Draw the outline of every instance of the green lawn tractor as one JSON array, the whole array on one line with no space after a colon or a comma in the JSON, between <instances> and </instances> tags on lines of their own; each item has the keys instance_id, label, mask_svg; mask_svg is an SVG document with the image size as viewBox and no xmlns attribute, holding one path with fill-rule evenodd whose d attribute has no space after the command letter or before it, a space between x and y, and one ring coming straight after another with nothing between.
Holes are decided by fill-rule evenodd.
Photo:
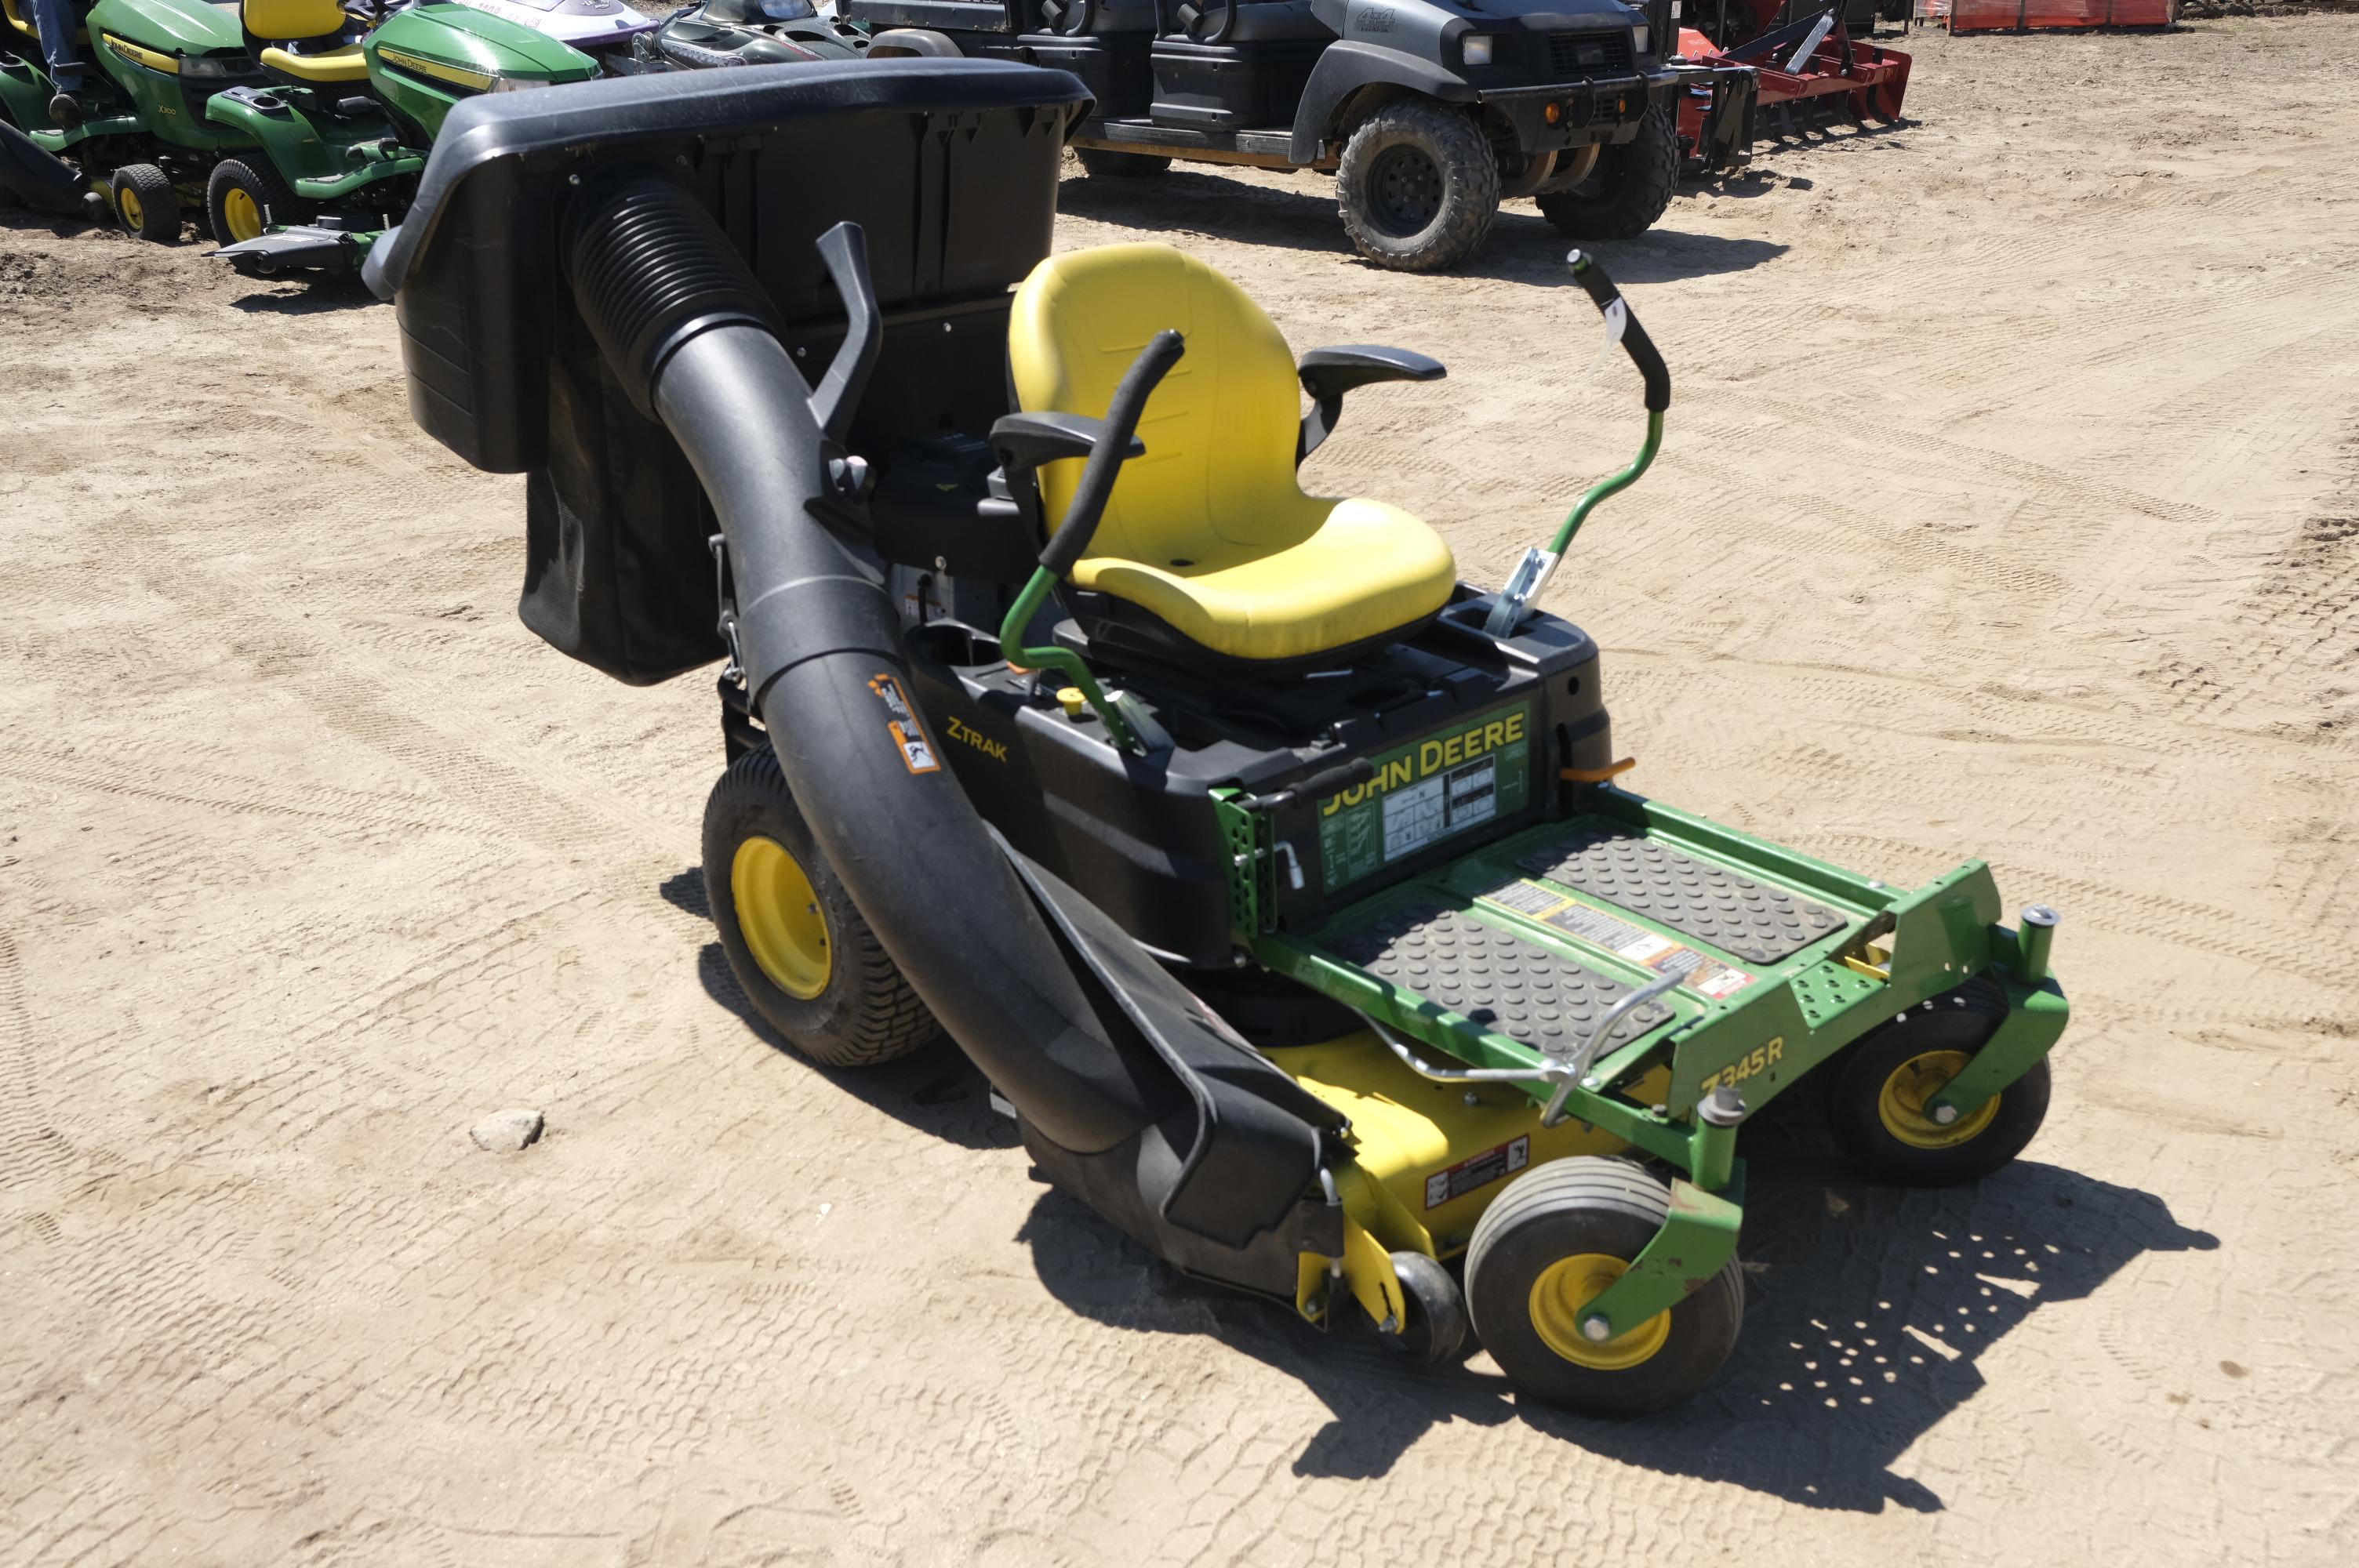
<instances>
[{"instance_id":1,"label":"green lawn tractor","mask_svg":"<svg viewBox=\"0 0 2359 1568\"><path fill-rule=\"evenodd\" d=\"M623 79L456 109L409 217L364 274L398 309L415 418L476 467L527 475L525 622L559 648L628 682L656 682L718 661L727 767L706 806L702 873L730 968L752 1005L798 1053L836 1068L891 1060L945 1032L979 1066L1041 1173L1175 1267L1440 1362L1478 1338L1522 1395L1598 1414L1645 1411L1694 1393L1737 1342L1745 1123L1807 1076L1831 1098L1835 1132L1872 1173L1903 1184L1969 1182L2013 1159L2039 1127L2066 1001L2048 970L2050 913L2009 926L1979 861L1908 891L1766 843L1619 787L1596 643L1530 602L1587 514L1652 458L1671 390L1661 359L1593 259L1572 269L1643 374L1647 441L1497 592L1464 582L1432 529L1383 501L1309 496L1295 475L1360 388L1443 374L1422 354L1359 345L1293 353L1258 307L1208 266L1161 244L1049 254L1060 155L1091 104L1077 78L1010 61L878 59Z\"/></svg>"},{"instance_id":2,"label":"green lawn tractor","mask_svg":"<svg viewBox=\"0 0 2359 1568\"><path fill-rule=\"evenodd\" d=\"M217 93L206 105L208 118L249 138L262 156L227 158L211 175L209 206L218 254L247 276L352 270L380 233L406 211L429 148L453 104L472 96L589 80L601 73L595 59L536 28L463 5L422 5L391 10L365 31L333 0L243 0L239 14L266 81Z\"/></svg>"},{"instance_id":3,"label":"green lawn tractor","mask_svg":"<svg viewBox=\"0 0 2359 1568\"><path fill-rule=\"evenodd\" d=\"M21 0L0 0L0 200L12 199L62 215L118 219L130 232L163 242L178 240L183 210L201 206L207 179L222 157L252 150L254 143L242 129L206 117L212 97L234 86L260 82L260 69L246 50L234 12L200 0L100 0L88 10L82 41L85 112L79 124L60 128L50 118L53 85L42 62L38 30Z\"/></svg>"}]
</instances>

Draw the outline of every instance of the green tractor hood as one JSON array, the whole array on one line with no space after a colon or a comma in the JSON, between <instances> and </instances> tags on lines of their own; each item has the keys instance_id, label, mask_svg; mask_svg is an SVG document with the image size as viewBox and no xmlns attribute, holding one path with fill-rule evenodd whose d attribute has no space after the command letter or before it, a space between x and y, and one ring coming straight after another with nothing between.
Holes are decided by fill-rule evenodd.
<instances>
[{"instance_id":1,"label":"green tractor hood","mask_svg":"<svg viewBox=\"0 0 2359 1568\"><path fill-rule=\"evenodd\" d=\"M430 5L399 13L365 38L363 49L373 68L416 79L438 91L460 97L495 90L500 81L552 83L592 80L601 69L589 56L543 33L483 11L456 5Z\"/></svg>"},{"instance_id":2,"label":"green tractor hood","mask_svg":"<svg viewBox=\"0 0 2359 1568\"><path fill-rule=\"evenodd\" d=\"M246 48L236 7L213 5L208 0L101 0L88 12L87 27L95 46L103 34L111 34L135 45L163 53L199 54L227 51L244 57Z\"/></svg>"}]
</instances>

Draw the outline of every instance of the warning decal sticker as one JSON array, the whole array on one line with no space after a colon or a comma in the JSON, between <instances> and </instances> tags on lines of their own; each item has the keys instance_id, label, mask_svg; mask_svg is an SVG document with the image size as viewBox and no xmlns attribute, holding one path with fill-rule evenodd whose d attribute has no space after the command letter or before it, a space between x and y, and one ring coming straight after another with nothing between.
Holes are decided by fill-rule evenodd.
<instances>
[{"instance_id":1,"label":"warning decal sticker","mask_svg":"<svg viewBox=\"0 0 2359 1568\"><path fill-rule=\"evenodd\" d=\"M1670 938L1643 929L1598 906L1531 881L1518 880L1480 894L1483 901L1554 927L1603 950L1661 974L1680 974L1683 987L1717 1000L1751 985L1756 977L1703 955Z\"/></svg>"},{"instance_id":2,"label":"warning decal sticker","mask_svg":"<svg viewBox=\"0 0 2359 1568\"><path fill-rule=\"evenodd\" d=\"M1469 1193L1523 1170L1529 1163L1529 1136L1525 1134L1427 1176L1423 1206L1430 1211Z\"/></svg>"},{"instance_id":3,"label":"warning decal sticker","mask_svg":"<svg viewBox=\"0 0 2359 1568\"><path fill-rule=\"evenodd\" d=\"M918 774L938 771L941 763L897 678L891 673L881 673L872 677L867 685L884 705L888 715L886 728L909 773Z\"/></svg>"},{"instance_id":4,"label":"warning decal sticker","mask_svg":"<svg viewBox=\"0 0 2359 1568\"><path fill-rule=\"evenodd\" d=\"M1369 779L1328 796L1320 803L1322 888L1331 892L1463 830L1523 810L1529 800L1531 747L1528 708L1516 705L1461 719L1452 728L1369 758L1374 769Z\"/></svg>"}]
</instances>

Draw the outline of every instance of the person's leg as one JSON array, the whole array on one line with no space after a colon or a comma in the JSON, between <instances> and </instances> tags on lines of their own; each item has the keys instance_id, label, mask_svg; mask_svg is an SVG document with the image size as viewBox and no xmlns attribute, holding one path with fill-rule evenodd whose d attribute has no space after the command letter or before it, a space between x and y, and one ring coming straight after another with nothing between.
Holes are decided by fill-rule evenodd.
<instances>
[{"instance_id":1,"label":"person's leg","mask_svg":"<svg viewBox=\"0 0 2359 1568\"><path fill-rule=\"evenodd\" d=\"M80 8L70 0L30 0L31 18L40 35L41 46L56 94L50 106L51 116L68 129L80 123L81 111L75 96L82 91L85 68L74 36L81 26Z\"/></svg>"}]
</instances>

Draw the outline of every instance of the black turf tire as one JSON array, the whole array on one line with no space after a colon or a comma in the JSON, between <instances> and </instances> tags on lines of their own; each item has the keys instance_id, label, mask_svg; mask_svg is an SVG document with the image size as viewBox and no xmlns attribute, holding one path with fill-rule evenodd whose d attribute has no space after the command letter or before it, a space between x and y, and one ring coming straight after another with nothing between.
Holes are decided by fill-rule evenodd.
<instances>
[{"instance_id":1,"label":"black turf tire","mask_svg":"<svg viewBox=\"0 0 2359 1568\"><path fill-rule=\"evenodd\" d=\"M1561 1259L1586 1252L1633 1260L1661 1227L1669 1211L1669 1187L1651 1172L1630 1159L1577 1156L1548 1162L1516 1177L1478 1222L1467 1256L1465 1293L1473 1325L1519 1395L1591 1416L1621 1418L1658 1410L1689 1399L1712 1379L1734 1349L1743 1316L1744 1277L1734 1258L1700 1289L1672 1307L1668 1338L1651 1357L1631 1368L1610 1369L1582 1366L1551 1350L1532 1324L1530 1296L1543 1271Z\"/></svg>"},{"instance_id":2,"label":"black turf tire","mask_svg":"<svg viewBox=\"0 0 2359 1568\"><path fill-rule=\"evenodd\" d=\"M155 164L135 163L115 168L109 181L112 202L119 222L125 232L154 243L176 243L181 236L182 220L179 201L168 174ZM135 195L141 212L136 224L123 211L125 192Z\"/></svg>"},{"instance_id":3,"label":"black turf tire","mask_svg":"<svg viewBox=\"0 0 2359 1568\"><path fill-rule=\"evenodd\" d=\"M1437 1366L1462 1358L1470 1333L1464 1297L1444 1265L1423 1253L1394 1252L1389 1258L1403 1290L1406 1310L1400 1332L1386 1336L1386 1343L1419 1366Z\"/></svg>"},{"instance_id":4,"label":"black turf tire","mask_svg":"<svg viewBox=\"0 0 2359 1568\"><path fill-rule=\"evenodd\" d=\"M2006 1013L2005 993L1986 981L1974 981L1897 1018L1854 1044L1836 1065L1829 1089L1829 1114L1834 1135L1845 1152L1877 1180L1903 1185L1935 1187L1962 1184L1989 1175L2011 1162L2029 1144L2044 1121L2050 1098L2051 1076L2045 1056L2001 1093L1996 1114L1973 1139L1948 1149L1925 1149L1902 1140L1886 1126L1878 1108L1884 1084L1905 1062L1924 1052L1945 1050L1973 1054L1989 1038Z\"/></svg>"},{"instance_id":5,"label":"black turf tire","mask_svg":"<svg viewBox=\"0 0 2359 1568\"><path fill-rule=\"evenodd\" d=\"M1405 98L1385 104L1359 124L1348 138L1337 169L1337 200L1346 232L1358 254L1392 271L1431 272L1452 266L1475 250L1486 236L1498 210L1500 180L1495 155L1481 129L1467 114L1423 98ZM1439 178L1438 200L1430 219L1412 228L1380 189L1392 158L1422 154Z\"/></svg>"},{"instance_id":6,"label":"black turf tire","mask_svg":"<svg viewBox=\"0 0 2359 1568\"><path fill-rule=\"evenodd\" d=\"M1638 133L1629 143L1602 147L1594 171L1580 184L1569 189L1542 192L1534 198L1543 216L1561 233L1576 239L1623 240L1643 233L1658 221L1669 205L1678 178L1680 157L1676 124L1671 109L1657 104L1643 116Z\"/></svg>"},{"instance_id":7,"label":"black turf tire","mask_svg":"<svg viewBox=\"0 0 2359 1568\"><path fill-rule=\"evenodd\" d=\"M1075 149L1076 156L1086 175L1092 178L1146 178L1168 172L1173 160L1169 157L1126 152L1103 148L1085 147Z\"/></svg>"},{"instance_id":8,"label":"black turf tire","mask_svg":"<svg viewBox=\"0 0 2359 1568\"><path fill-rule=\"evenodd\" d=\"M788 788L773 751L766 744L737 758L722 776L708 799L701 838L706 896L730 969L757 1012L800 1054L822 1065L849 1067L882 1065L911 1054L935 1039L940 1027L882 947L820 850ZM755 835L768 836L791 854L812 883L826 928L830 963L827 981L816 998L795 997L772 981L754 957L738 923L732 888L732 869L739 845Z\"/></svg>"},{"instance_id":9,"label":"black turf tire","mask_svg":"<svg viewBox=\"0 0 2359 1568\"><path fill-rule=\"evenodd\" d=\"M226 159L215 166L208 180L206 208L208 224L216 243L223 246L237 243L224 213L232 193L241 191L250 198L263 216L265 225L290 225L307 221L310 214L308 205L300 201L272 165L257 155L255 161Z\"/></svg>"}]
</instances>

